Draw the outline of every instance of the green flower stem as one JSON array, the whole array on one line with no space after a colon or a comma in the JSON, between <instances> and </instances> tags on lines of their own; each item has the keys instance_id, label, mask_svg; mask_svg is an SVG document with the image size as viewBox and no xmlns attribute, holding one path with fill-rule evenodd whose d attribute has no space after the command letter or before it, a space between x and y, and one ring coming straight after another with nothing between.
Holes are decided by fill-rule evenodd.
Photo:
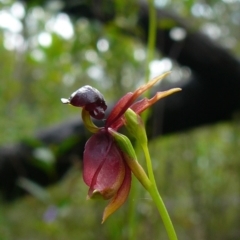
<instances>
[{"instance_id":1,"label":"green flower stem","mask_svg":"<svg viewBox=\"0 0 240 240\"><path fill-rule=\"evenodd\" d=\"M152 184L147 188L148 191L151 196L157 207L164 224L165 227L169 238L171 240L177 240L177 236L174 229L173 225L166 208L162 199L157 188L156 182L154 177L152 165L150 156L147 143L142 145L143 150L145 155L149 177L150 180Z\"/></svg>"},{"instance_id":2,"label":"green flower stem","mask_svg":"<svg viewBox=\"0 0 240 240\"><path fill-rule=\"evenodd\" d=\"M143 149L146 160L147 169L149 178L152 184L156 185L155 178L153 172L152 164L148 148L148 143L146 142L142 143L141 145Z\"/></svg>"},{"instance_id":3,"label":"green flower stem","mask_svg":"<svg viewBox=\"0 0 240 240\"><path fill-rule=\"evenodd\" d=\"M130 199L128 207L128 215L127 213L128 219L128 238L129 240L133 240L138 239L137 236L137 222L136 205L136 201L138 194L138 182L134 180L136 180L137 179L132 179L131 190L129 198Z\"/></svg>"}]
</instances>

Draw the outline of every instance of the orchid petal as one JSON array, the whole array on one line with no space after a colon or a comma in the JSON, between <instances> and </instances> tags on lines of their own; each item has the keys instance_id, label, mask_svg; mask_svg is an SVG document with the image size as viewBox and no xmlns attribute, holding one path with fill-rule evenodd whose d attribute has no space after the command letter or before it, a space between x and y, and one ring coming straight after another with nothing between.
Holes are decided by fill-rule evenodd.
<instances>
[{"instance_id":1,"label":"orchid petal","mask_svg":"<svg viewBox=\"0 0 240 240\"><path fill-rule=\"evenodd\" d=\"M85 149L83 155L83 179L85 183L89 186L91 185L91 182L94 175L96 171L99 167L103 165L104 161L109 150L110 141L109 137L101 132L95 134L86 142Z\"/></svg>"},{"instance_id":2,"label":"orchid petal","mask_svg":"<svg viewBox=\"0 0 240 240\"><path fill-rule=\"evenodd\" d=\"M134 100L132 101L133 92L129 92L121 98L116 104L112 110L106 121L106 128L110 127L112 123L113 123L121 117L127 109L128 108L130 107Z\"/></svg>"},{"instance_id":3,"label":"orchid petal","mask_svg":"<svg viewBox=\"0 0 240 240\"><path fill-rule=\"evenodd\" d=\"M145 98L138 101L132 104L130 107L133 111L139 114L151 106L156 102L162 98L163 98L171 94L182 90L179 88L175 88L165 91L156 93L155 96L150 99ZM124 123L125 125L125 119L126 118L122 117L117 119L111 124L111 128L116 130L122 126ZM125 111L126 112L127 108Z\"/></svg>"},{"instance_id":4,"label":"orchid petal","mask_svg":"<svg viewBox=\"0 0 240 240\"><path fill-rule=\"evenodd\" d=\"M134 93L130 92L128 93L119 100L111 112L109 116L106 121L106 128L111 127L115 129L115 125L117 126L122 123L122 120L120 120L122 116L125 112L134 102L139 96L149 89L154 85L161 80L171 72L167 72L163 74L159 76L158 76L151 80L146 84L140 87L133 92ZM117 124L115 123L118 122Z\"/></svg>"},{"instance_id":5,"label":"orchid petal","mask_svg":"<svg viewBox=\"0 0 240 240\"><path fill-rule=\"evenodd\" d=\"M139 96L143 94L146 91L151 88L158 82L164 78L168 75L170 74L170 72L166 72L154 78L144 85L143 85L134 91L134 95L138 96L135 99Z\"/></svg>"},{"instance_id":6,"label":"orchid petal","mask_svg":"<svg viewBox=\"0 0 240 240\"><path fill-rule=\"evenodd\" d=\"M125 170L124 161L123 157L119 149L115 143L112 137L105 131L100 131L100 132L92 136L88 141L85 147L84 155L83 160L83 178L86 184L90 187L88 197L91 198L95 196L100 194L105 199L110 199L115 195L119 188L122 184L125 174Z\"/></svg>"},{"instance_id":7,"label":"orchid petal","mask_svg":"<svg viewBox=\"0 0 240 240\"><path fill-rule=\"evenodd\" d=\"M155 96L150 99L145 98L135 103L130 107L132 110L138 114L139 114L151 106L155 103L162 98L163 98L171 94L182 90L179 88L175 88L165 91L156 93Z\"/></svg>"},{"instance_id":8,"label":"orchid petal","mask_svg":"<svg viewBox=\"0 0 240 240\"><path fill-rule=\"evenodd\" d=\"M116 194L106 207L103 214L102 223L113 213L124 204L129 194L130 189L131 185L131 171L129 167L125 163L125 177L123 182L121 186Z\"/></svg>"}]
</instances>

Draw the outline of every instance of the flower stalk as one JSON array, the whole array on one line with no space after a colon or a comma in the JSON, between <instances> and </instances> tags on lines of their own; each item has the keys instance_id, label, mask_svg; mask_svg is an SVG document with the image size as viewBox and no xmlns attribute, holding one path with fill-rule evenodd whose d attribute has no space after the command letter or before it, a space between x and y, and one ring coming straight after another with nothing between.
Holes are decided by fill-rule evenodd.
<instances>
[{"instance_id":1,"label":"flower stalk","mask_svg":"<svg viewBox=\"0 0 240 240\"><path fill-rule=\"evenodd\" d=\"M179 88L175 88L162 92L158 92L151 98L146 98L136 101L141 95L170 73L164 73L136 89L134 92L130 92L120 98L104 122L104 127L98 127L93 123L92 118L102 121L105 117L106 104L102 94L98 90L87 85L80 88L72 94L68 99L62 98L61 101L65 104L70 104L76 107L82 108L82 116L83 122L88 130L93 134L86 143L83 155L83 179L88 187L89 185L88 198L92 199L97 198L101 198L109 201L108 205L104 208L102 223L112 214L124 204L128 197L130 191L132 178L132 173L149 193L156 205L162 218L170 240L177 240L176 234L166 209L158 191L154 175L148 147L148 141L144 124L139 114L149 108L159 100L173 93L182 90ZM148 175L139 163L133 147L130 140L124 135L119 133L118 130L122 125L126 127L130 134L134 136L143 149L145 155Z\"/></svg>"},{"instance_id":2,"label":"flower stalk","mask_svg":"<svg viewBox=\"0 0 240 240\"><path fill-rule=\"evenodd\" d=\"M147 144L146 144L142 146L146 160L147 164L148 172L151 184L147 190L151 196L157 208L162 219L169 238L171 240L177 240L177 236L171 220L167 210L163 201L158 190L153 172L150 156Z\"/></svg>"},{"instance_id":3,"label":"flower stalk","mask_svg":"<svg viewBox=\"0 0 240 240\"><path fill-rule=\"evenodd\" d=\"M140 116L130 109L128 109L125 114L125 116L126 120L125 125L129 133L135 138L142 148L145 156L147 169L149 175L144 177L148 179L148 183L149 184L145 185L142 184L149 193L157 207L167 232L168 236L170 240L177 240L177 236L174 229L173 225L166 208L162 199L159 193L156 183L154 175L153 170L151 159L148 147L148 141L146 133L145 128L142 121Z\"/></svg>"}]
</instances>

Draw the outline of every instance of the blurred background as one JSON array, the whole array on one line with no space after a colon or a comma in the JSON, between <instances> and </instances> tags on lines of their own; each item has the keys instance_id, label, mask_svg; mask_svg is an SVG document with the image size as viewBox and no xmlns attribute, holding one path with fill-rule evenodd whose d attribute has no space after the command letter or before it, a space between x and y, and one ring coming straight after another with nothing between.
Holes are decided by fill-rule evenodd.
<instances>
[{"instance_id":1,"label":"blurred background","mask_svg":"<svg viewBox=\"0 0 240 240\"><path fill-rule=\"evenodd\" d=\"M63 1L24 1L0 0L0 54L1 58L0 71L0 112L1 146L11 146L21 141L32 142L36 132L66 121L80 115L79 109L63 105L59 102L61 97L69 97L72 92L86 84L93 86L103 93L107 102L111 104L128 91L132 91L144 81L146 65L146 43L140 39L141 34L136 20L139 13L134 1L115 1L115 19L105 23L87 18L87 14L77 15L73 3L68 5ZM239 118L237 115L233 120L196 128L187 131L156 137L149 144L159 189L180 239L204 240L209 239L235 240L240 239L240 129ZM59 182L46 188L26 178L18 178L18 186L29 193L11 201L1 200L0 205L0 240L55 239L130 239L135 239L167 239L163 225L150 198L138 183L134 185L138 193L129 198L125 205L101 226L101 217L106 201L86 201L87 189L82 180L81 167L78 160L82 156L76 156L77 159ZM189 23L194 31L200 31L225 48L235 57L240 56L240 0L200 1L155 0L156 8L172 11ZM176 62L156 51L154 59L150 64L151 78L171 69L172 74L164 81L169 84L180 85L181 81L190 77L191 69L181 66ZM40 147L35 151L36 165L48 174L55 175L53 168L55 163L54 146L49 148ZM131 220L128 216L129 209L135 207L135 224L130 224ZM181 38L185 32L180 29L176 36ZM123 34L128 31L135 34Z\"/></svg>"}]
</instances>

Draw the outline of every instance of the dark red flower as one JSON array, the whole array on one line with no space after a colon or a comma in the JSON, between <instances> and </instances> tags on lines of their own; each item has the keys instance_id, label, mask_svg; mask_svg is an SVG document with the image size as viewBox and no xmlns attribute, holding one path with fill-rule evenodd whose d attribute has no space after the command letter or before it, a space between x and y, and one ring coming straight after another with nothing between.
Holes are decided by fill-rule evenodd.
<instances>
[{"instance_id":1,"label":"dark red flower","mask_svg":"<svg viewBox=\"0 0 240 240\"><path fill-rule=\"evenodd\" d=\"M86 143L83 158L83 177L84 181L89 187L88 197L92 198L100 196L104 199L111 199L104 211L103 218L103 222L126 201L130 190L131 182L131 171L126 159L126 154L121 151L111 133L112 130L117 131L125 122L124 114L130 107L136 114L140 113L160 99L172 93L181 90L177 88L162 92L158 92L153 98L149 99L145 98L136 102L135 101L138 97L167 75L167 73L155 78L135 91L128 93L119 100L110 113L105 122L105 126L102 128L97 128L92 122L89 115L97 119L103 119L105 111L107 107L101 93L97 90L89 86L84 86L73 93L69 99L61 99L63 103L68 103L83 108L82 115L84 123L89 130L95 133Z\"/></svg>"}]
</instances>

